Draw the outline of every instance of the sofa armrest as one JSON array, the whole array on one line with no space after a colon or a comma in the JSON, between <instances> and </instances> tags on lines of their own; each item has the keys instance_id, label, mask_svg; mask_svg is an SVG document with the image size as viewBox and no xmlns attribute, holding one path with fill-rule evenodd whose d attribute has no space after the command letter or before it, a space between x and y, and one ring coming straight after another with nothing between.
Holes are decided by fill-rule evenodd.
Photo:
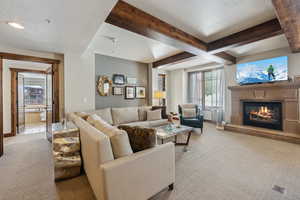
<instances>
[{"instance_id":1,"label":"sofa armrest","mask_svg":"<svg viewBox=\"0 0 300 200\"><path fill-rule=\"evenodd\" d=\"M146 200L160 191L169 185L175 182L175 148L173 143L168 143L133 154L129 156L120 158L101 165L101 169L103 173L104 184L107 200L122 200L126 199L135 200Z\"/></svg>"}]
</instances>

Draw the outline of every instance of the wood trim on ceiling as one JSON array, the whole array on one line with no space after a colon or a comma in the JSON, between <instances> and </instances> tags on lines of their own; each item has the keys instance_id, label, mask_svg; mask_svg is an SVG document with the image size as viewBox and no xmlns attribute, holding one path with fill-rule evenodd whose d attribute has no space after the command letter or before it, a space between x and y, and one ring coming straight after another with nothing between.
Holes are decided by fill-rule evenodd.
<instances>
[{"instance_id":1,"label":"wood trim on ceiling","mask_svg":"<svg viewBox=\"0 0 300 200\"><path fill-rule=\"evenodd\" d=\"M254 42L265 39L270 38L283 33L283 31L278 20L277 19L273 19L263 23L241 31L217 40L211 42L207 44L208 46L208 52L214 54L218 56L223 56L225 59L229 54L224 51L226 50ZM152 65L155 67L161 66L166 64L170 64L179 61L182 53L174 55L157 61ZM195 56L191 54L183 54L186 55L183 59L189 58Z\"/></svg>"},{"instance_id":2,"label":"wood trim on ceiling","mask_svg":"<svg viewBox=\"0 0 300 200\"><path fill-rule=\"evenodd\" d=\"M139 9L123 1L119 1L112 10L105 22L119 27L138 34L161 42L185 51L195 55L200 55L215 62L222 63L235 63L235 57L228 54L225 57L224 54L218 55L213 55L207 52L207 44L199 39L169 24Z\"/></svg>"},{"instance_id":3,"label":"wood trim on ceiling","mask_svg":"<svg viewBox=\"0 0 300 200\"><path fill-rule=\"evenodd\" d=\"M60 62L60 60L45 58L38 57L32 56L23 55L8 53L0 52L0 56L4 59L14 60L23 61L36 62L40 63L53 64L59 64Z\"/></svg>"},{"instance_id":4,"label":"wood trim on ceiling","mask_svg":"<svg viewBox=\"0 0 300 200\"><path fill-rule=\"evenodd\" d=\"M279 20L289 44L292 51L294 53L300 52L300 1L298 0L272 0L273 5L275 9Z\"/></svg>"},{"instance_id":5,"label":"wood trim on ceiling","mask_svg":"<svg viewBox=\"0 0 300 200\"><path fill-rule=\"evenodd\" d=\"M282 34L284 32L283 31L278 20L279 19L273 19L268 21L250 28L241 31L225 37L214 41L209 43L208 46L208 51L212 53L216 53L228 50L228 49L240 46L258 41Z\"/></svg>"},{"instance_id":6,"label":"wood trim on ceiling","mask_svg":"<svg viewBox=\"0 0 300 200\"><path fill-rule=\"evenodd\" d=\"M176 54L172 56L165 58L155 62L153 62L153 68L154 68L164 65L177 62L178 61L190 58L195 56L196 55L186 52L182 52L177 54Z\"/></svg>"}]
</instances>

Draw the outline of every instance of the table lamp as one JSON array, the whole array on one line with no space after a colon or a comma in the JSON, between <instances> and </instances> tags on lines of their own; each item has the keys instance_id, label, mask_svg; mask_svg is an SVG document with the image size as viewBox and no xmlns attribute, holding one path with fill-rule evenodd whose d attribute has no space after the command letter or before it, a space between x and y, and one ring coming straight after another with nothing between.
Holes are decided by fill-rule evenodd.
<instances>
[{"instance_id":1,"label":"table lamp","mask_svg":"<svg viewBox=\"0 0 300 200\"><path fill-rule=\"evenodd\" d=\"M165 91L155 91L154 94L154 98L159 100L159 105L162 105L161 99L165 99L166 98L166 94Z\"/></svg>"}]
</instances>

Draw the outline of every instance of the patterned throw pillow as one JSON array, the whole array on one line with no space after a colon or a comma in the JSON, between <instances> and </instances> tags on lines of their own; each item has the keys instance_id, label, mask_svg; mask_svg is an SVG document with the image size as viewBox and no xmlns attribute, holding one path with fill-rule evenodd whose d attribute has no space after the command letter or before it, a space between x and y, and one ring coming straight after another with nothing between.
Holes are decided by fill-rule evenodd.
<instances>
[{"instance_id":1,"label":"patterned throw pillow","mask_svg":"<svg viewBox=\"0 0 300 200\"><path fill-rule=\"evenodd\" d=\"M136 152L151 148L156 146L156 131L155 129L147 128L142 128L137 126L131 127L133 126L120 125L118 128L126 131L128 135L131 147L134 153L135 152Z\"/></svg>"},{"instance_id":2,"label":"patterned throw pillow","mask_svg":"<svg viewBox=\"0 0 300 200\"><path fill-rule=\"evenodd\" d=\"M196 110L194 109L184 109L182 110L183 114L183 117L188 118L192 118L196 117Z\"/></svg>"}]
</instances>

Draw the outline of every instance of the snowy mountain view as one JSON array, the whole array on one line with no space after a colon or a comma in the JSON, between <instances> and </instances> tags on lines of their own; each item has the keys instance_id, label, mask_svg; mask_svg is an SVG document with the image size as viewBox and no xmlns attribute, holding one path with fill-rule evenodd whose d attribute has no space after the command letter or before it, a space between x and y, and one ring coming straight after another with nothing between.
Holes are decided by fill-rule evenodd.
<instances>
[{"instance_id":1,"label":"snowy mountain view","mask_svg":"<svg viewBox=\"0 0 300 200\"><path fill-rule=\"evenodd\" d=\"M243 84L260 83L265 82L269 82L283 80L287 80L288 76L288 69L287 64L288 66L287 56L282 56L284 57L280 57L263 60L246 63L240 64L237 65L237 79L238 83Z\"/></svg>"}]
</instances>

